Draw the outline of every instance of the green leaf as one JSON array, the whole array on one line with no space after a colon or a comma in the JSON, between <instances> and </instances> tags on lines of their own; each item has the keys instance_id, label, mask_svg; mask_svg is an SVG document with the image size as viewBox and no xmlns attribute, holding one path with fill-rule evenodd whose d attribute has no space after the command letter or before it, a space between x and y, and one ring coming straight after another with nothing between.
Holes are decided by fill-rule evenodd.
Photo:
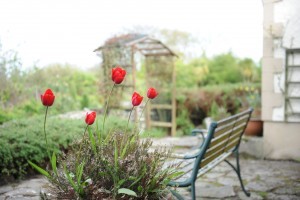
<instances>
[{"instance_id":1,"label":"green leaf","mask_svg":"<svg viewBox=\"0 0 300 200\"><path fill-rule=\"evenodd\" d=\"M70 184L77 193L78 191L78 189L76 185L75 184L75 183L71 177L67 169L66 170L66 166L64 163L64 171Z\"/></svg>"},{"instance_id":2,"label":"green leaf","mask_svg":"<svg viewBox=\"0 0 300 200\"><path fill-rule=\"evenodd\" d=\"M138 186L138 190L140 193L143 189L143 187L142 186Z\"/></svg>"},{"instance_id":3,"label":"green leaf","mask_svg":"<svg viewBox=\"0 0 300 200\"><path fill-rule=\"evenodd\" d=\"M121 155L121 159L123 159L127 151L127 150L129 143L128 141L122 151Z\"/></svg>"},{"instance_id":4,"label":"green leaf","mask_svg":"<svg viewBox=\"0 0 300 200\"><path fill-rule=\"evenodd\" d=\"M30 161L27 162L40 173L50 179L51 177L49 173L40 167Z\"/></svg>"},{"instance_id":5,"label":"green leaf","mask_svg":"<svg viewBox=\"0 0 300 200\"><path fill-rule=\"evenodd\" d=\"M120 181L119 179L119 183L118 181L117 187L119 187L127 180L125 179L121 179Z\"/></svg>"},{"instance_id":6,"label":"green leaf","mask_svg":"<svg viewBox=\"0 0 300 200\"><path fill-rule=\"evenodd\" d=\"M107 176L109 174L106 172L99 172L98 175L103 176Z\"/></svg>"},{"instance_id":7,"label":"green leaf","mask_svg":"<svg viewBox=\"0 0 300 200\"><path fill-rule=\"evenodd\" d=\"M51 163L52 169L57 176L57 169L56 162L57 160L55 152L53 152L51 159Z\"/></svg>"},{"instance_id":8,"label":"green leaf","mask_svg":"<svg viewBox=\"0 0 300 200\"><path fill-rule=\"evenodd\" d=\"M77 184L80 184L81 183L82 173L83 175L83 170L85 163L83 162L78 166L77 175L76 173L77 179Z\"/></svg>"},{"instance_id":9,"label":"green leaf","mask_svg":"<svg viewBox=\"0 0 300 200\"><path fill-rule=\"evenodd\" d=\"M129 189L125 188L121 188L118 190L118 194L126 194L130 196L133 196L137 197L137 194L133 191Z\"/></svg>"},{"instance_id":10,"label":"green leaf","mask_svg":"<svg viewBox=\"0 0 300 200\"><path fill-rule=\"evenodd\" d=\"M143 177L145 173L145 168L144 168L141 175L128 187L131 187L133 186L140 181Z\"/></svg>"},{"instance_id":11,"label":"green leaf","mask_svg":"<svg viewBox=\"0 0 300 200\"><path fill-rule=\"evenodd\" d=\"M182 171L178 171L180 172L176 172L168 176L168 178L172 179L176 178L176 177L181 175L185 173Z\"/></svg>"},{"instance_id":12,"label":"green leaf","mask_svg":"<svg viewBox=\"0 0 300 200\"><path fill-rule=\"evenodd\" d=\"M118 150L117 145L115 140L114 142L114 148L115 146L114 154L114 158L115 168L118 169Z\"/></svg>"}]
</instances>

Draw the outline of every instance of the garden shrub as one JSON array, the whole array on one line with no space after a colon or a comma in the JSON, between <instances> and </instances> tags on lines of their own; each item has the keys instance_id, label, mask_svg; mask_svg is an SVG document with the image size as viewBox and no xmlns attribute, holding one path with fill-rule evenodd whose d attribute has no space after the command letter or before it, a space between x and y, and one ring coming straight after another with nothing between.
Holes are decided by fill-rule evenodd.
<instances>
[{"instance_id":1,"label":"garden shrub","mask_svg":"<svg viewBox=\"0 0 300 200\"><path fill-rule=\"evenodd\" d=\"M189 114L187 110L186 109L182 109L178 114L176 118L177 129L176 134L178 136L186 135L190 134L194 126L191 121L189 117Z\"/></svg>"},{"instance_id":2,"label":"garden shrub","mask_svg":"<svg viewBox=\"0 0 300 200\"><path fill-rule=\"evenodd\" d=\"M168 156L168 151L157 148L151 152L152 141L148 138L141 141L139 135L135 133L125 132L115 129L105 137L101 137L100 144L98 134L90 131L88 136L78 143L74 145L73 151L62 157L58 163L64 163L58 166L58 176L52 171L53 183L52 192L56 194L61 198L68 199L159 199L164 198L168 193L167 184L171 177L178 174L175 169L175 165L171 168L163 168L164 161ZM79 180L78 169L76 166L76 160L80 157L80 164L84 167ZM78 147L83 143L82 150ZM69 188L75 188L75 192ZM94 146L92 141L96 141Z\"/></svg>"},{"instance_id":3,"label":"garden shrub","mask_svg":"<svg viewBox=\"0 0 300 200\"><path fill-rule=\"evenodd\" d=\"M10 121L0 126L0 176L3 182L5 177L11 179L12 176L16 178L22 177L27 173L29 168L28 165L27 160L31 160L42 165L44 163L47 156L43 132L43 116L38 116L30 118ZM72 142L82 134L82 129L83 125L82 121L53 117L49 118L49 121L54 125L48 128L49 138L49 145L52 151L58 152L62 149L67 149Z\"/></svg>"},{"instance_id":4,"label":"garden shrub","mask_svg":"<svg viewBox=\"0 0 300 200\"><path fill-rule=\"evenodd\" d=\"M0 126L0 176L3 184L6 181L17 178L21 178L32 171L28 165L27 160L30 160L38 164L43 165L47 162L47 154L43 130L43 122L44 116L36 116L31 118L15 120L7 122ZM51 126L47 126L48 140L49 145L52 151L58 152L61 150L67 151L72 143L82 136L82 131L85 125L83 121L84 116L80 119L69 119L56 116L48 118L48 120ZM108 116L109 119L106 124L107 130L118 129L126 129L126 120L115 116ZM99 116L98 122L102 122L103 118ZM133 126L129 126L130 131Z\"/></svg>"},{"instance_id":5,"label":"garden shrub","mask_svg":"<svg viewBox=\"0 0 300 200\"><path fill-rule=\"evenodd\" d=\"M178 93L181 94L177 99L177 113L181 114L183 110L187 110L188 113L186 115L188 119L192 122L195 127L202 124L204 118L208 116L211 112L212 107L222 108L223 109L222 113L226 116L229 114L231 115L235 114L252 106L250 100L249 95L251 94L251 90L256 91L260 91L260 83L238 83L234 84L211 85L204 87L200 88L184 89L180 89ZM215 113L217 109L213 108L214 109L213 113ZM260 95L258 98L260 99Z\"/></svg>"}]
</instances>

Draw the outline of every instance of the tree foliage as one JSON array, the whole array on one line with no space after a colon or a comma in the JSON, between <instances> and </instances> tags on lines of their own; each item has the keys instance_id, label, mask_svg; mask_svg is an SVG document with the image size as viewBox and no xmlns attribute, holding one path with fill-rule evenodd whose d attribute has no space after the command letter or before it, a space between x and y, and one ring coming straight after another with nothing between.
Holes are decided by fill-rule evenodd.
<instances>
[{"instance_id":1,"label":"tree foliage","mask_svg":"<svg viewBox=\"0 0 300 200\"><path fill-rule=\"evenodd\" d=\"M6 51L3 50L0 43L0 124L6 121L22 117L35 115L41 111L38 105L40 102L40 95L48 88L52 88L56 95L60 97L56 102L57 106L54 112L58 113L81 109L85 107L95 107L100 106L97 98L98 94L94 92L98 90L97 79L95 73L80 70L70 65L53 64L43 68L36 67L32 69L26 70L22 69L22 64L16 52L12 50Z\"/></svg>"},{"instance_id":2,"label":"tree foliage","mask_svg":"<svg viewBox=\"0 0 300 200\"><path fill-rule=\"evenodd\" d=\"M187 88L203 86L210 85L217 85L231 83L257 83L261 81L260 74L260 66L256 65L253 60L247 58L241 59L235 56L230 52L218 55L212 58L208 58L204 53L201 57L194 59L187 63L185 63L181 60L177 61L176 65L177 73L177 87L182 88Z\"/></svg>"}]
</instances>

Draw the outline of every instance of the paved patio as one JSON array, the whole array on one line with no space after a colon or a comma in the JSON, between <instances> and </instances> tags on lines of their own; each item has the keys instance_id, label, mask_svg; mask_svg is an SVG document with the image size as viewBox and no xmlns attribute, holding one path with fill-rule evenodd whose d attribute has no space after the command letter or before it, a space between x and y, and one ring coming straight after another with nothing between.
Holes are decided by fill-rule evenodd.
<instances>
[{"instance_id":1,"label":"paved patio","mask_svg":"<svg viewBox=\"0 0 300 200\"><path fill-rule=\"evenodd\" d=\"M224 162L199 179L198 180L196 185L197 195L197 199L226 199L230 200L245 199L254 199L293 200L300 199L300 162L288 161L278 161L257 159L243 153L240 160L242 176L246 187L251 193L251 198L246 197L242 191L237 177L234 171ZM39 193L44 190L45 186L47 185L47 181L42 176L36 176L34 178L9 185L0 187L0 200L17 200L22 199L27 200L34 200L39 199ZM176 145L176 151L183 151L198 142L189 136L185 138L167 138L155 140L153 145ZM180 189L180 192L187 200L191 198L187 189Z\"/></svg>"}]
</instances>

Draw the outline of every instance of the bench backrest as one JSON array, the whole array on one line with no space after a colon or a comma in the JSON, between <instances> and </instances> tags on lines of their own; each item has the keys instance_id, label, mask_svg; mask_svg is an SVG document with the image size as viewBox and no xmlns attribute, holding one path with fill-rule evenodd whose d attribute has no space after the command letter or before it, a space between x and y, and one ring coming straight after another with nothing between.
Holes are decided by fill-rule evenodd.
<instances>
[{"instance_id":1,"label":"bench backrest","mask_svg":"<svg viewBox=\"0 0 300 200\"><path fill-rule=\"evenodd\" d=\"M237 150L238 150L241 139L244 132L253 110L252 108L247 110L240 113L221 120L217 122L212 123L209 128L207 137L202 146L202 152L197 159L195 164L198 166L198 169L206 166L220 157L225 154L229 154Z\"/></svg>"}]
</instances>

